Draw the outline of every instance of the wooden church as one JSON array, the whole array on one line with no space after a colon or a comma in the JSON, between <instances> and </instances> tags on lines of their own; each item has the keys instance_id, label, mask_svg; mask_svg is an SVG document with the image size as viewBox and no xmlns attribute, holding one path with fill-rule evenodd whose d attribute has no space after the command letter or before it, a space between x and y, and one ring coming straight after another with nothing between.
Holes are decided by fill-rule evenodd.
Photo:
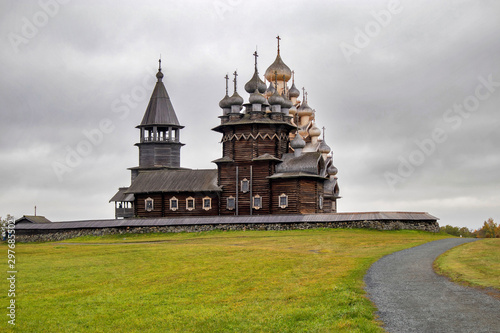
<instances>
[{"instance_id":1,"label":"wooden church","mask_svg":"<svg viewBox=\"0 0 500 333\"><path fill-rule=\"evenodd\" d=\"M223 215L303 214L333 213L337 211L337 201L340 197L336 174L338 169L333 165L332 152L315 120L315 111L307 104L307 93L302 92L302 100L294 82L294 74L280 57L279 36L276 60L267 68L264 76L269 85L260 79L257 67L257 53L255 52L255 69L253 77L245 84L244 89L249 95L247 104L237 91L237 72L234 73L234 93L229 97L228 86L229 78L226 74L226 94L219 104L221 109L220 124L212 129L222 135L222 157L214 161L217 169L201 170L188 169L180 167L180 156L181 146L180 133L182 129L164 84L160 61L156 84L141 123L136 127L140 130L139 151L139 166L131 168L131 185L119 189L110 201L115 203L115 218L142 217L167 217Z\"/></svg>"}]
</instances>

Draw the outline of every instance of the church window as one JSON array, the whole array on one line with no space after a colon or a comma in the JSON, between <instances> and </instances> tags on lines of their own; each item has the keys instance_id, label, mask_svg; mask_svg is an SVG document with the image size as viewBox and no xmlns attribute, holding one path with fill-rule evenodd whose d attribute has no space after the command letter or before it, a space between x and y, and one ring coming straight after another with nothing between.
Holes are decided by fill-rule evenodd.
<instances>
[{"instance_id":1,"label":"church window","mask_svg":"<svg viewBox=\"0 0 500 333\"><path fill-rule=\"evenodd\" d=\"M288 207L288 196L284 193L279 196L279 207L283 209Z\"/></svg>"},{"instance_id":2,"label":"church window","mask_svg":"<svg viewBox=\"0 0 500 333\"><path fill-rule=\"evenodd\" d=\"M212 208L211 205L211 200L213 200L209 197L205 197L204 199L203 197L203 209L206 210L210 210Z\"/></svg>"},{"instance_id":3,"label":"church window","mask_svg":"<svg viewBox=\"0 0 500 333\"><path fill-rule=\"evenodd\" d=\"M241 181L241 190L244 194L245 193L249 191L249 182L246 178Z\"/></svg>"},{"instance_id":4,"label":"church window","mask_svg":"<svg viewBox=\"0 0 500 333\"><path fill-rule=\"evenodd\" d=\"M149 198L145 199L145 210L149 212L153 211L154 207L154 200L152 198L148 197Z\"/></svg>"},{"instance_id":5,"label":"church window","mask_svg":"<svg viewBox=\"0 0 500 333\"><path fill-rule=\"evenodd\" d=\"M190 211L195 209L195 199L192 197L188 197L186 200L186 209Z\"/></svg>"},{"instance_id":6,"label":"church window","mask_svg":"<svg viewBox=\"0 0 500 333\"><path fill-rule=\"evenodd\" d=\"M234 210L235 208L235 198L231 196L227 198L227 209L230 210Z\"/></svg>"},{"instance_id":7,"label":"church window","mask_svg":"<svg viewBox=\"0 0 500 333\"><path fill-rule=\"evenodd\" d=\"M178 199L176 197L172 197L170 200L170 210L175 211L178 209Z\"/></svg>"},{"instance_id":8,"label":"church window","mask_svg":"<svg viewBox=\"0 0 500 333\"><path fill-rule=\"evenodd\" d=\"M253 207L254 209L258 209L262 208L262 198L258 195L257 195L253 197Z\"/></svg>"},{"instance_id":9,"label":"church window","mask_svg":"<svg viewBox=\"0 0 500 333\"><path fill-rule=\"evenodd\" d=\"M319 202L318 200L319 208L321 211L323 208L324 201L323 196L319 196Z\"/></svg>"}]
</instances>

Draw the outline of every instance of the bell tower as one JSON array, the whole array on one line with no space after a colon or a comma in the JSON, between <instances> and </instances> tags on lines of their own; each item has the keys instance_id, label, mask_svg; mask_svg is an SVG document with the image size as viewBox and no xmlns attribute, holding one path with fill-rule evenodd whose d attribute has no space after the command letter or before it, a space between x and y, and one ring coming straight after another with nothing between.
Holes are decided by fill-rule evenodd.
<instances>
[{"instance_id":1,"label":"bell tower","mask_svg":"<svg viewBox=\"0 0 500 333\"><path fill-rule=\"evenodd\" d=\"M158 73L156 74L157 80L148 105L140 125L136 126L140 131L140 141L135 144L139 149L139 166L135 168L131 168L132 172L132 182L141 170L147 170L168 168L175 169L180 168L180 150L183 145L180 141L180 131L184 126L180 125L171 101L166 89L162 81L164 75L161 69L161 60L160 58Z\"/></svg>"}]
</instances>

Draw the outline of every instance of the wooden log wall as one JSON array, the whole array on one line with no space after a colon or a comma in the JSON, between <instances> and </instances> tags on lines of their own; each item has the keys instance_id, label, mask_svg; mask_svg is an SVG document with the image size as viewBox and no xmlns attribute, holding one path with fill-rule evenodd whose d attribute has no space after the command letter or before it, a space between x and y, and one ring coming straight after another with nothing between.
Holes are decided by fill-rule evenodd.
<instances>
[{"instance_id":1,"label":"wooden log wall","mask_svg":"<svg viewBox=\"0 0 500 333\"><path fill-rule=\"evenodd\" d=\"M139 217L153 217L198 216L209 216L218 215L219 211L219 197L217 193L211 192L184 192L182 193L160 193L140 194L136 194L135 205L135 215ZM154 199L153 211L149 212L145 210L145 199L150 198ZM195 200L195 209L191 210L187 210L186 203L186 199L192 196ZM203 209L203 199L208 196L212 199L210 211ZM174 211L170 209L170 200L173 196L178 199L178 209Z\"/></svg>"}]
</instances>

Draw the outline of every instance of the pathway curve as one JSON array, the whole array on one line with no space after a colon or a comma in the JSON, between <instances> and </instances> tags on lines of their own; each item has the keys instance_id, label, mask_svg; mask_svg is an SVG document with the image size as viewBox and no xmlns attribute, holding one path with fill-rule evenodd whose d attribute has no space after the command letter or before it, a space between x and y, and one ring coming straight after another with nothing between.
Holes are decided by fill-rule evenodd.
<instances>
[{"instance_id":1,"label":"pathway curve","mask_svg":"<svg viewBox=\"0 0 500 333\"><path fill-rule=\"evenodd\" d=\"M463 238L450 238L427 243L417 247L397 252L382 258L371 266L365 277L366 289L369 297L374 303L378 309L377 315L384 324L384 328L390 333L405 332L423 332L427 333L442 332L500 333L500 300L475 289L461 286L451 282L434 272L432 266L435 259L442 253L456 246L476 240Z\"/></svg>"}]
</instances>

